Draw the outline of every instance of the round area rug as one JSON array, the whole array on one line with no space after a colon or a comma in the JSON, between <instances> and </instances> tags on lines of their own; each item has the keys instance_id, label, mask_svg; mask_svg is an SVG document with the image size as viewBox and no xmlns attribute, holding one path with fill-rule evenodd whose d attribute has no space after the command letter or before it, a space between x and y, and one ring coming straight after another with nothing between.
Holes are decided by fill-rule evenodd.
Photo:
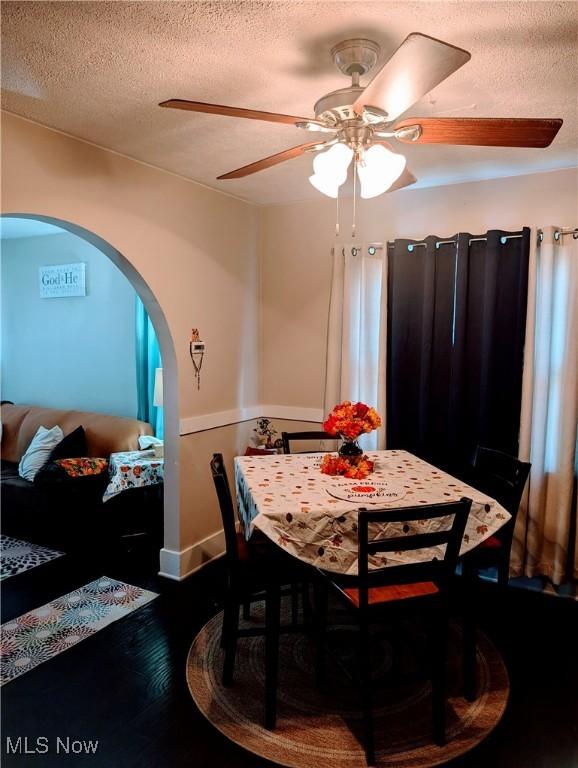
<instances>
[{"instance_id":1,"label":"round area rug","mask_svg":"<svg viewBox=\"0 0 578 768\"><path fill-rule=\"evenodd\" d=\"M264 729L264 637L242 638L238 642L233 686L226 688L221 684L222 656L220 645L222 618L221 612L205 625L192 644L187 661L187 679L190 692L198 708L213 725L231 740L249 751L279 764L296 768L364 768L366 764L363 742L356 669L356 627L332 623L328 626L327 685L322 694L315 686L312 638L300 633L282 635L280 643L277 728L273 731ZM384 685L376 689L374 712L377 765L392 768L424 768L442 764L470 750L482 741L499 722L506 708L509 686L507 673L499 653L484 635L479 634L478 651L479 695L475 702L468 702L460 696L461 672L461 636L455 626L450 633L446 722L447 745L439 748L431 739L431 687L424 674L413 672L416 659L423 658L425 638L414 631L404 634L406 644L396 659L396 674L391 674L391 650L386 629L380 629L372 637L372 664L376 679L385 678ZM263 604L253 604L250 625L261 625L264 618ZM282 623L290 623L290 611L283 608Z\"/></svg>"}]
</instances>

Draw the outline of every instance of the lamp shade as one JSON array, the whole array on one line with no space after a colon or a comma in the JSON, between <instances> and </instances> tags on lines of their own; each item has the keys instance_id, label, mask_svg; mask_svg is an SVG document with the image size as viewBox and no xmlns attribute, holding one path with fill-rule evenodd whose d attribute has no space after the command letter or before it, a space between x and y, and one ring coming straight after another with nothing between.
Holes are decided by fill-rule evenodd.
<instances>
[{"instance_id":1,"label":"lamp shade","mask_svg":"<svg viewBox=\"0 0 578 768\"><path fill-rule=\"evenodd\" d=\"M338 189L347 179L347 172L353 156L353 152L349 147L342 143L337 143L328 150L317 155L313 162L314 173L309 179L310 183L316 188L324 194L331 197L337 197Z\"/></svg>"},{"instance_id":2,"label":"lamp shade","mask_svg":"<svg viewBox=\"0 0 578 768\"><path fill-rule=\"evenodd\" d=\"M406 164L406 158L402 155L393 152L382 145L376 144L365 151L362 161L356 166L361 185L361 197L366 199L380 195L387 191L403 172Z\"/></svg>"},{"instance_id":3,"label":"lamp shade","mask_svg":"<svg viewBox=\"0 0 578 768\"><path fill-rule=\"evenodd\" d=\"M153 399L153 405L156 407L163 407L163 368L155 368L155 377Z\"/></svg>"}]
</instances>

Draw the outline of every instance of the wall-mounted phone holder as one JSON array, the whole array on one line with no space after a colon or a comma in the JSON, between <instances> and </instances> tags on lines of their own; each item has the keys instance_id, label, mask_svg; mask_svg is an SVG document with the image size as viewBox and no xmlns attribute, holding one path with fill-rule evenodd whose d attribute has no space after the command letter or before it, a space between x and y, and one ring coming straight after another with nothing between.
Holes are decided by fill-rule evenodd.
<instances>
[{"instance_id":1,"label":"wall-mounted phone holder","mask_svg":"<svg viewBox=\"0 0 578 768\"><path fill-rule=\"evenodd\" d=\"M191 335L191 339L189 346L190 355L193 366L195 378L197 382L197 389L200 390L200 376L205 350L205 342L200 340L198 329L192 329Z\"/></svg>"}]
</instances>

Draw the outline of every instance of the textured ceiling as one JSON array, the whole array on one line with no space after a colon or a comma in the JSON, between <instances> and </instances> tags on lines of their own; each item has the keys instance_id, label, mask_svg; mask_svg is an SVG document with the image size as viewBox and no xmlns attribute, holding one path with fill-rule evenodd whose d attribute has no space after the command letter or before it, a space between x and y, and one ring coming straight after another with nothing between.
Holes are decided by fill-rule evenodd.
<instances>
[{"instance_id":1,"label":"textured ceiling","mask_svg":"<svg viewBox=\"0 0 578 768\"><path fill-rule=\"evenodd\" d=\"M370 37L382 46L381 64L411 31L419 31L470 50L473 59L408 111L407 115L518 117L562 117L565 123L551 147L546 150L397 145L422 186L505 176L577 165L577 4L573 2L317 2L313 1L242 2L2 2L2 106L9 111L257 203L280 203L320 196L308 183L312 158L308 155L244 179L217 182L215 176L314 137L294 127L158 108L158 102L175 97L307 116L313 114L313 103L324 94L350 82L335 69L328 53L334 43L352 36Z\"/></svg>"}]
</instances>

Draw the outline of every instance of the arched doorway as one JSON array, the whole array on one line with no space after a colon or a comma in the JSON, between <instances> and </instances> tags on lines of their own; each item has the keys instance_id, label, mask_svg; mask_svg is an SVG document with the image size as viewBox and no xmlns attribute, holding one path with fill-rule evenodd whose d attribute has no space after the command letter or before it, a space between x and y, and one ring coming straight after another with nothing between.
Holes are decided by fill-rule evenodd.
<instances>
[{"instance_id":1,"label":"arched doorway","mask_svg":"<svg viewBox=\"0 0 578 768\"><path fill-rule=\"evenodd\" d=\"M19 219L44 223L64 230L91 244L110 260L122 272L141 299L154 326L160 347L163 364L163 401L165 460L164 506L164 546L174 548L174 538L178 533L179 508L178 441L179 431L177 369L176 355L173 341L165 315L150 287L128 259L104 239L87 229L72 222L44 215L14 212L0 214L0 219Z\"/></svg>"}]
</instances>

